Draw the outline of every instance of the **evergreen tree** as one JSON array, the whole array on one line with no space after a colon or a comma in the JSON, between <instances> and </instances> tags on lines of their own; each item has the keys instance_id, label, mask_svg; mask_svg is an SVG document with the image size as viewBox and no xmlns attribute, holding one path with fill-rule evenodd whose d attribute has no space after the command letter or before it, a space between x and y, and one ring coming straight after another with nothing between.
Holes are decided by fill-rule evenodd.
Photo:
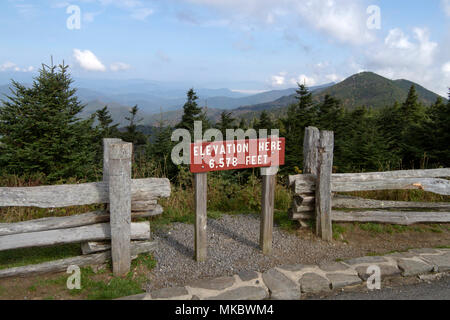
<instances>
[{"instance_id":1,"label":"evergreen tree","mask_svg":"<svg viewBox=\"0 0 450 320\"><path fill-rule=\"evenodd\" d=\"M229 129L233 129L236 127L232 124L236 121L235 120L232 116L232 112L223 111L221 114L220 119L216 125L216 128L222 132L223 138L225 141L226 137L226 130Z\"/></svg>"},{"instance_id":2,"label":"evergreen tree","mask_svg":"<svg viewBox=\"0 0 450 320\"><path fill-rule=\"evenodd\" d=\"M187 100L183 107L183 115L180 123L177 124L175 128L178 129L185 129L189 131L193 140L194 134L194 121L202 121L203 131L204 131L210 126L206 118L206 114L203 112L201 107L199 107L197 101L198 97L192 87L187 93Z\"/></svg>"},{"instance_id":3,"label":"evergreen tree","mask_svg":"<svg viewBox=\"0 0 450 320\"><path fill-rule=\"evenodd\" d=\"M347 125L344 130L346 136L339 141L342 151L340 156L335 158L334 166L341 172L350 172L373 171L382 170L386 164L390 160L390 156L387 147L384 143L383 137L375 120L373 112L364 107L359 107L347 114Z\"/></svg>"},{"instance_id":4,"label":"evergreen tree","mask_svg":"<svg viewBox=\"0 0 450 320\"><path fill-rule=\"evenodd\" d=\"M238 128L244 130L244 131L248 129L248 126L246 120L243 118L242 117L239 123Z\"/></svg>"},{"instance_id":5,"label":"evergreen tree","mask_svg":"<svg viewBox=\"0 0 450 320\"><path fill-rule=\"evenodd\" d=\"M122 138L125 141L133 143L135 147L141 146L146 144L148 139L146 135L141 132L137 130L137 124L141 122L144 118L137 118L138 116L139 109L136 104L129 112L129 116L124 118L129 122L125 129L127 130L121 134Z\"/></svg>"},{"instance_id":6,"label":"evergreen tree","mask_svg":"<svg viewBox=\"0 0 450 320\"><path fill-rule=\"evenodd\" d=\"M287 115L285 119L283 119L283 130L282 134L286 137L286 152L285 167L281 170L285 173L297 173L301 172L303 165L303 141L305 128L308 126L316 125L317 107L313 102L312 95L304 84L298 84L297 97L298 103L288 107Z\"/></svg>"},{"instance_id":7,"label":"evergreen tree","mask_svg":"<svg viewBox=\"0 0 450 320\"><path fill-rule=\"evenodd\" d=\"M323 103L319 105L317 117L317 124L321 130L338 131L338 129L341 124L342 119L344 110L339 100L336 99L327 94L324 99Z\"/></svg>"},{"instance_id":8,"label":"evergreen tree","mask_svg":"<svg viewBox=\"0 0 450 320\"><path fill-rule=\"evenodd\" d=\"M270 130L273 129L273 123L271 118L269 114L264 109L260 115L260 117L258 121L256 123L254 128L257 130L263 129L267 129L268 130L267 132L269 136L270 134Z\"/></svg>"},{"instance_id":9,"label":"evergreen tree","mask_svg":"<svg viewBox=\"0 0 450 320\"><path fill-rule=\"evenodd\" d=\"M167 126L161 117L157 127L155 130L153 143L149 145L147 158L149 158L156 163L166 177L172 178L176 176L178 172L177 168L171 160L171 152L173 147L173 143L171 140L172 127Z\"/></svg>"},{"instance_id":10,"label":"evergreen tree","mask_svg":"<svg viewBox=\"0 0 450 320\"><path fill-rule=\"evenodd\" d=\"M419 166L422 159L426 156L425 151L425 147L428 142L426 140L426 126L427 116L425 107L418 101L418 97L414 86L411 86L407 97L400 109L400 139L403 164L410 168L413 168Z\"/></svg>"},{"instance_id":11,"label":"evergreen tree","mask_svg":"<svg viewBox=\"0 0 450 320\"><path fill-rule=\"evenodd\" d=\"M110 138L115 137L119 135L118 128L118 124L112 125L113 121L107 106L104 107L104 108L97 110L95 115L96 115L98 122L97 129L101 138L101 139L106 138Z\"/></svg>"},{"instance_id":12,"label":"evergreen tree","mask_svg":"<svg viewBox=\"0 0 450 320\"><path fill-rule=\"evenodd\" d=\"M12 80L11 94L2 103L0 110L0 142L1 146L0 165L4 171L21 175L39 172L47 175L50 181L72 177L89 177L93 171L96 147L92 144L93 131L92 126L94 119L81 120L77 117L84 107L76 96L76 90L70 86L73 82L68 71L68 66L64 64L57 66L52 66L43 65L39 72L39 76L34 79L32 87L28 88Z\"/></svg>"},{"instance_id":13,"label":"evergreen tree","mask_svg":"<svg viewBox=\"0 0 450 320\"><path fill-rule=\"evenodd\" d=\"M390 155L390 162L385 166L389 166L391 170L392 169L401 169L402 159L402 146L401 137L402 125L400 120L401 118L401 105L397 102L392 105L383 108L379 111L377 116L375 120L377 125L380 129L380 132L385 145Z\"/></svg>"},{"instance_id":14,"label":"evergreen tree","mask_svg":"<svg viewBox=\"0 0 450 320\"><path fill-rule=\"evenodd\" d=\"M92 138L92 144L96 146L96 156L95 154L96 163L102 163L103 159L103 138L109 138L120 137L121 135L118 129L118 124L112 125L113 120L108 110L107 105L105 107L96 111L93 117L97 119L97 124L93 131Z\"/></svg>"},{"instance_id":15,"label":"evergreen tree","mask_svg":"<svg viewBox=\"0 0 450 320\"><path fill-rule=\"evenodd\" d=\"M449 91L449 100L445 104L442 98L438 98L434 105L430 107L428 111L430 120L427 127L427 133L429 134L427 138L428 144L427 150L435 164L446 167L450 166L450 90Z\"/></svg>"}]
</instances>

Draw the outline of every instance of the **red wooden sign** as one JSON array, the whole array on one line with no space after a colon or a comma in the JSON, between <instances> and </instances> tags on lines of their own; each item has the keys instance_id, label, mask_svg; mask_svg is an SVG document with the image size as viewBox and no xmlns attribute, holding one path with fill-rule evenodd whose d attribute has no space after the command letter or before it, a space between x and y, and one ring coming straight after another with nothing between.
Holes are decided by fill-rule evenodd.
<instances>
[{"instance_id":1,"label":"red wooden sign","mask_svg":"<svg viewBox=\"0 0 450 320\"><path fill-rule=\"evenodd\" d=\"M284 165L285 159L285 138L268 138L266 139L236 140L232 141L225 141L205 142L195 143L191 144L191 159L190 171L193 173L199 173L215 171L223 171L228 170L275 166Z\"/></svg>"}]
</instances>

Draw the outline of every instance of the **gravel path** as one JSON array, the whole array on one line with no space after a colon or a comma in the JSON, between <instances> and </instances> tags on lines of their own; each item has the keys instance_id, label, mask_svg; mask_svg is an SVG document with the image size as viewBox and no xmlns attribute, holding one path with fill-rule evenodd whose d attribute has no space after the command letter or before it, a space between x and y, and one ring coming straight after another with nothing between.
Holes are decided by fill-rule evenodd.
<instances>
[{"instance_id":1,"label":"gravel path","mask_svg":"<svg viewBox=\"0 0 450 320\"><path fill-rule=\"evenodd\" d=\"M194 229L193 225L178 223L172 225L169 230L155 232L155 239L159 241L159 247L155 254L158 264L149 276L148 291L165 287L182 286L200 278L206 278L230 275L246 270L265 271L273 267L285 264L316 264L333 261L339 258L350 258L362 256L367 252L343 243L327 243L315 238L303 239L297 235L283 231L275 226L273 236L273 254L269 256L264 256L259 248L259 235L260 221L257 215L225 215L216 220L208 219L208 261L200 263L194 262Z\"/></svg>"}]
</instances>

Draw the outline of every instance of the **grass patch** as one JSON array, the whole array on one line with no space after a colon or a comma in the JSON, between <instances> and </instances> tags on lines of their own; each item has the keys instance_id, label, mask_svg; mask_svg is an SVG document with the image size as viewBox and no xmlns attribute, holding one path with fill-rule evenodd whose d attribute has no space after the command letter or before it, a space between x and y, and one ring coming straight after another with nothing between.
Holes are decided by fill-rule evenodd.
<instances>
[{"instance_id":1,"label":"grass patch","mask_svg":"<svg viewBox=\"0 0 450 320\"><path fill-rule=\"evenodd\" d=\"M442 233L443 231L440 225L434 225L434 227L426 226L415 226L393 225L389 224L369 223L357 223L356 225L362 230L372 233L377 234L383 234L381 233L392 234L397 233L414 232L421 233L426 232L430 232Z\"/></svg>"},{"instance_id":2,"label":"grass patch","mask_svg":"<svg viewBox=\"0 0 450 320\"><path fill-rule=\"evenodd\" d=\"M355 225L360 228L360 229L371 233L378 234L386 233L387 234L400 233L411 232L422 233L429 232L438 233L442 233L449 227L446 225L437 224L419 225L413 225L409 226L399 225L384 224L376 223L356 223Z\"/></svg>"},{"instance_id":3,"label":"grass patch","mask_svg":"<svg viewBox=\"0 0 450 320\"><path fill-rule=\"evenodd\" d=\"M442 226L438 224L431 224L427 226L429 231L433 232L434 233L442 233L445 231L442 228Z\"/></svg>"},{"instance_id":4,"label":"grass patch","mask_svg":"<svg viewBox=\"0 0 450 320\"><path fill-rule=\"evenodd\" d=\"M208 218L213 219L220 219L223 215L223 213L219 211L208 211L207 214Z\"/></svg>"},{"instance_id":5,"label":"grass patch","mask_svg":"<svg viewBox=\"0 0 450 320\"><path fill-rule=\"evenodd\" d=\"M286 211L276 210L275 209L274 216L274 223L278 225L280 229L284 230L288 232L295 232L298 228L298 221L291 220L288 215Z\"/></svg>"},{"instance_id":6,"label":"grass patch","mask_svg":"<svg viewBox=\"0 0 450 320\"><path fill-rule=\"evenodd\" d=\"M72 290L71 294L81 294L90 300L109 300L131 295L139 294L144 292L143 286L147 280L146 276L139 272L141 266L147 271L151 271L156 265L157 263L152 254L141 254L132 262L131 271L124 277L114 277L110 274L101 276L105 279L98 279L98 276L103 274L103 272L99 272L95 273L91 268L82 268L81 289L79 290Z\"/></svg>"},{"instance_id":7,"label":"grass patch","mask_svg":"<svg viewBox=\"0 0 450 320\"><path fill-rule=\"evenodd\" d=\"M65 274L54 278L46 279L37 279L32 285L27 288L28 292L35 293L40 289L45 288L47 292L49 289L67 293L73 297L94 300L108 300L141 293L145 291L143 288L147 280L146 276L146 272L152 270L157 263L152 254L140 254L138 258L132 261L131 270L125 277L114 277L109 268L102 269L96 272L90 267L81 268L81 289L68 290L66 286L67 280L69 276ZM54 295L43 298L53 300ZM2 291L0 286L0 295L5 294L5 290Z\"/></svg>"},{"instance_id":8,"label":"grass patch","mask_svg":"<svg viewBox=\"0 0 450 320\"><path fill-rule=\"evenodd\" d=\"M388 233L393 233L391 232L386 231L391 229L384 228L387 226L381 224L373 223L361 223L363 224L359 224L359 228L364 231L366 231L372 233L383 233L387 232Z\"/></svg>"},{"instance_id":9,"label":"grass patch","mask_svg":"<svg viewBox=\"0 0 450 320\"><path fill-rule=\"evenodd\" d=\"M135 269L136 268L140 265L145 266L147 270L151 270L156 267L157 263L152 254L145 253L147 254L143 254L139 255L137 259L133 260L131 265L131 269Z\"/></svg>"},{"instance_id":10,"label":"grass patch","mask_svg":"<svg viewBox=\"0 0 450 320\"><path fill-rule=\"evenodd\" d=\"M333 224L333 239L336 240L340 240L343 238L343 234L347 231L347 228L345 226L338 224Z\"/></svg>"},{"instance_id":11,"label":"grass patch","mask_svg":"<svg viewBox=\"0 0 450 320\"><path fill-rule=\"evenodd\" d=\"M30 292L36 292L38 288L42 287L57 286L66 286L67 280L68 275L62 275L58 277L50 279L39 279L34 282L28 289Z\"/></svg>"},{"instance_id":12,"label":"grass patch","mask_svg":"<svg viewBox=\"0 0 450 320\"><path fill-rule=\"evenodd\" d=\"M0 252L0 269L4 269L23 266L33 264L37 264L45 262L67 258L81 255L81 248L80 244L69 244L65 245L50 247L42 247L18 249L3 251Z\"/></svg>"},{"instance_id":13,"label":"grass patch","mask_svg":"<svg viewBox=\"0 0 450 320\"><path fill-rule=\"evenodd\" d=\"M89 277L82 277L81 283L82 287L81 292L87 292L87 299L92 300L109 300L131 295L142 293L144 292L142 285L143 279L133 279L131 272L126 278L121 278L117 277L113 278L107 282L101 280L97 281Z\"/></svg>"}]
</instances>

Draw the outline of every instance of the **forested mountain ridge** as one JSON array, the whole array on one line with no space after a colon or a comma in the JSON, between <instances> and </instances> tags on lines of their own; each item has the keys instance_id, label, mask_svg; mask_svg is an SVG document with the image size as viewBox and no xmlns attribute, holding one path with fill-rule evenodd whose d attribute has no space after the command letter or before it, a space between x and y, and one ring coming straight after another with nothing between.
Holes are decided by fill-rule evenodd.
<instances>
[{"instance_id":1,"label":"forested mountain ridge","mask_svg":"<svg viewBox=\"0 0 450 320\"><path fill-rule=\"evenodd\" d=\"M411 85L415 86L420 102L428 106L435 102L439 95L411 81L402 79L400 80L391 80L372 72L363 72L351 76L343 81L313 94L313 100L317 102L323 101L326 95L330 95L340 100L345 108L349 109L353 109L359 106L371 107L377 109L385 106L394 104L396 102L405 100ZM255 111L276 109L282 107L286 107L293 103L296 103L295 94L283 97L271 102L245 107L245 109Z\"/></svg>"}]
</instances>

